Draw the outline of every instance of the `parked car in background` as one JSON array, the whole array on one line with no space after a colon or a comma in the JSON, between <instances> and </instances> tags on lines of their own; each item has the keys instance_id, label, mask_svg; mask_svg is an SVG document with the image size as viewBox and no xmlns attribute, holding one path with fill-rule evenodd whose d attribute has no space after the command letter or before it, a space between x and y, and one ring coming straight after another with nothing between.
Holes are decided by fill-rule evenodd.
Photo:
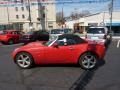
<instances>
[{"instance_id":1,"label":"parked car in background","mask_svg":"<svg viewBox=\"0 0 120 90\"><path fill-rule=\"evenodd\" d=\"M50 30L50 35L56 35L54 36L58 35L56 36L64 34L69 34L73 33L73 30L71 29L65 28L61 28L63 29L54 29Z\"/></svg>"},{"instance_id":2,"label":"parked car in background","mask_svg":"<svg viewBox=\"0 0 120 90\"><path fill-rule=\"evenodd\" d=\"M3 34L4 33L2 29L0 32L0 34Z\"/></svg>"},{"instance_id":3,"label":"parked car in background","mask_svg":"<svg viewBox=\"0 0 120 90\"><path fill-rule=\"evenodd\" d=\"M54 29L50 30L49 35L50 33L50 39L54 39L55 37L53 36L58 36L64 34L69 34L73 33L73 30L68 28L62 28L60 29Z\"/></svg>"},{"instance_id":4,"label":"parked car in background","mask_svg":"<svg viewBox=\"0 0 120 90\"><path fill-rule=\"evenodd\" d=\"M19 43L20 41L21 36L21 32L16 30L4 30L3 33L0 34L0 42L2 42L4 44L10 44Z\"/></svg>"},{"instance_id":5,"label":"parked car in background","mask_svg":"<svg viewBox=\"0 0 120 90\"><path fill-rule=\"evenodd\" d=\"M37 42L30 43L21 47L18 48L13 51L12 56L14 60L14 61L19 67L24 69L29 68L33 65L36 64L78 64L84 69L91 69L95 68L99 60L103 60L105 53L105 49L104 45L94 43L90 43L88 42L76 35L70 34L63 34L65 35L54 36L57 37L45 43Z\"/></svg>"},{"instance_id":6,"label":"parked car in background","mask_svg":"<svg viewBox=\"0 0 120 90\"><path fill-rule=\"evenodd\" d=\"M87 30L86 37L85 35L86 39L90 40L88 39L93 40L98 42L102 42L106 45L110 42L112 38L110 34L109 35L107 27L91 27Z\"/></svg>"},{"instance_id":7,"label":"parked car in background","mask_svg":"<svg viewBox=\"0 0 120 90\"><path fill-rule=\"evenodd\" d=\"M40 31L31 31L24 34L23 35L21 38L21 42L25 44L30 43L28 42L33 42L38 40L39 41L48 41L49 39L49 33L47 31L43 30L38 30Z\"/></svg>"}]
</instances>

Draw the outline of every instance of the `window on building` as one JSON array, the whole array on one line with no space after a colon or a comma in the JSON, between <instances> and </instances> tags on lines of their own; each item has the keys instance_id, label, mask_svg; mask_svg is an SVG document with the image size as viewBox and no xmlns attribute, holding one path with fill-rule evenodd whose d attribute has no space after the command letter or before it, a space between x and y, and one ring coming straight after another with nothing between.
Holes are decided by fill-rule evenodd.
<instances>
[{"instance_id":1,"label":"window on building","mask_svg":"<svg viewBox=\"0 0 120 90\"><path fill-rule=\"evenodd\" d=\"M42 6L42 10L45 10L45 6Z\"/></svg>"},{"instance_id":2,"label":"window on building","mask_svg":"<svg viewBox=\"0 0 120 90\"><path fill-rule=\"evenodd\" d=\"M24 11L24 7L21 7L21 10Z\"/></svg>"},{"instance_id":3,"label":"window on building","mask_svg":"<svg viewBox=\"0 0 120 90\"><path fill-rule=\"evenodd\" d=\"M18 7L15 7L15 10L18 11Z\"/></svg>"},{"instance_id":4,"label":"window on building","mask_svg":"<svg viewBox=\"0 0 120 90\"><path fill-rule=\"evenodd\" d=\"M20 24L20 30L23 30L23 24Z\"/></svg>"},{"instance_id":5,"label":"window on building","mask_svg":"<svg viewBox=\"0 0 120 90\"><path fill-rule=\"evenodd\" d=\"M19 15L16 15L16 18L19 19Z\"/></svg>"},{"instance_id":6,"label":"window on building","mask_svg":"<svg viewBox=\"0 0 120 90\"><path fill-rule=\"evenodd\" d=\"M23 20L25 17L24 13L22 16Z\"/></svg>"},{"instance_id":7,"label":"window on building","mask_svg":"<svg viewBox=\"0 0 120 90\"><path fill-rule=\"evenodd\" d=\"M43 18L45 18L45 13L43 13Z\"/></svg>"}]
</instances>

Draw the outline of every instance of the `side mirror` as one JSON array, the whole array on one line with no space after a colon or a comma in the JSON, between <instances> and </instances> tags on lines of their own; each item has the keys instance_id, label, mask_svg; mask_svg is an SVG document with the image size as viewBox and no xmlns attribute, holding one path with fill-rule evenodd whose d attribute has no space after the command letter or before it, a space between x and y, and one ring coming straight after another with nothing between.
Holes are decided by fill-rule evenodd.
<instances>
[{"instance_id":1,"label":"side mirror","mask_svg":"<svg viewBox=\"0 0 120 90\"><path fill-rule=\"evenodd\" d=\"M59 44L58 46L58 43L54 43L52 46L56 48L58 48Z\"/></svg>"}]
</instances>

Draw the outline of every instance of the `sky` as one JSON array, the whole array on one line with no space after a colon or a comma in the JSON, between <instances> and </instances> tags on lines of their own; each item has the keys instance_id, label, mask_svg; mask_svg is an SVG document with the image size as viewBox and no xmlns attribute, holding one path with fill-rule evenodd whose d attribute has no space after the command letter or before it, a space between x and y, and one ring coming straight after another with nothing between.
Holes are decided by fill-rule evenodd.
<instances>
[{"instance_id":1,"label":"sky","mask_svg":"<svg viewBox=\"0 0 120 90\"><path fill-rule=\"evenodd\" d=\"M69 4L66 3L62 4L64 3L60 4L58 4L60 3L56 4L56 10L57 12L61 12L63 8L64 14L64 16L69 16L73 11L78 12L78 13L86 10L93 14L96 13L110 10L108 8L109 3L110 5L111 0L56 0L56 2L66 2L70 1L77 2L77 1L81 3L67 3ZM114 8L113 6L114 11L119 10L120 12L120 0L113 0L114 2ZM99 3L101 2L93 3L89 3L86 1L106 1L108 2L103 2ZM16 1L14 0L0 0L1 1ZM35 0L31 0L33 1Z\"/></svg>"},{"instance_id":2,"label":"sky","mask_svg":"<svg viewBox=\"0 0 120 90\"><path fill-rule=\"evenodd\" d=\"M64 14L65 16L69 16L70 15L72 11L79 12L83 12L81 11L87 10L91 13L96 13L104 11L108 11L109 9L108 8L108 4L109 4L111 0L106 0L109 2L95 3L84 3L86 2L75 4L77 3L73 4L75 3L67 4L57 4L56 7L57 12L63 11L62 10L63 7ZM120 12L120 0L113 0L114 2L114 8L113 6L114 11L118 10L117 11L119 10ZM85 0L88 1L98 1L96 0ZM86 1L84 0L78 0L81 1ZM99 1L101 0L97 0Z\"/></svg>"}]
</instances>

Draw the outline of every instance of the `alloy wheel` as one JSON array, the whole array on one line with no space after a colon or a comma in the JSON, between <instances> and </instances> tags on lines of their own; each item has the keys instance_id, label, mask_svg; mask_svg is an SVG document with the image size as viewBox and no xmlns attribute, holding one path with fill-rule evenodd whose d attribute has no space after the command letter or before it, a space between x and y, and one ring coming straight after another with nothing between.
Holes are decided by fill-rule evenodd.
<instances>
[{"instance_id":1,"label":"alloy wheel","mask_svg":"<svg viewBox=\"0 0 120 90\"><path fill-rule=\"evenodd\" d=\"M91 54L86 54L82 56L80 62L81 66L85 69L91 69L95 67L97 62L97 59L95 55Z\"/></svg>"},{"instance_id":2,"label":"alloy wheel","mask_svg":"<svg viewBox=\"0 0 120 90\"><path fill-rule=\"evenodd\" d=\"M31 61L33 61L31 57L28 53L21 53L17 55L16 60L17 65L22 68L30 68L33 62Z\"/></svg>"},{"instance_id":3,"label":"alloy wheel","mask_svg":"<svg viewBox=\"0 0 120 90\"><path fill-rule=\"evenodd\" d=\"M8 43L9 45L10 43L10 45L14 43L14 41L13 40L9 40Z\"/></svg>"}]
</instances>

